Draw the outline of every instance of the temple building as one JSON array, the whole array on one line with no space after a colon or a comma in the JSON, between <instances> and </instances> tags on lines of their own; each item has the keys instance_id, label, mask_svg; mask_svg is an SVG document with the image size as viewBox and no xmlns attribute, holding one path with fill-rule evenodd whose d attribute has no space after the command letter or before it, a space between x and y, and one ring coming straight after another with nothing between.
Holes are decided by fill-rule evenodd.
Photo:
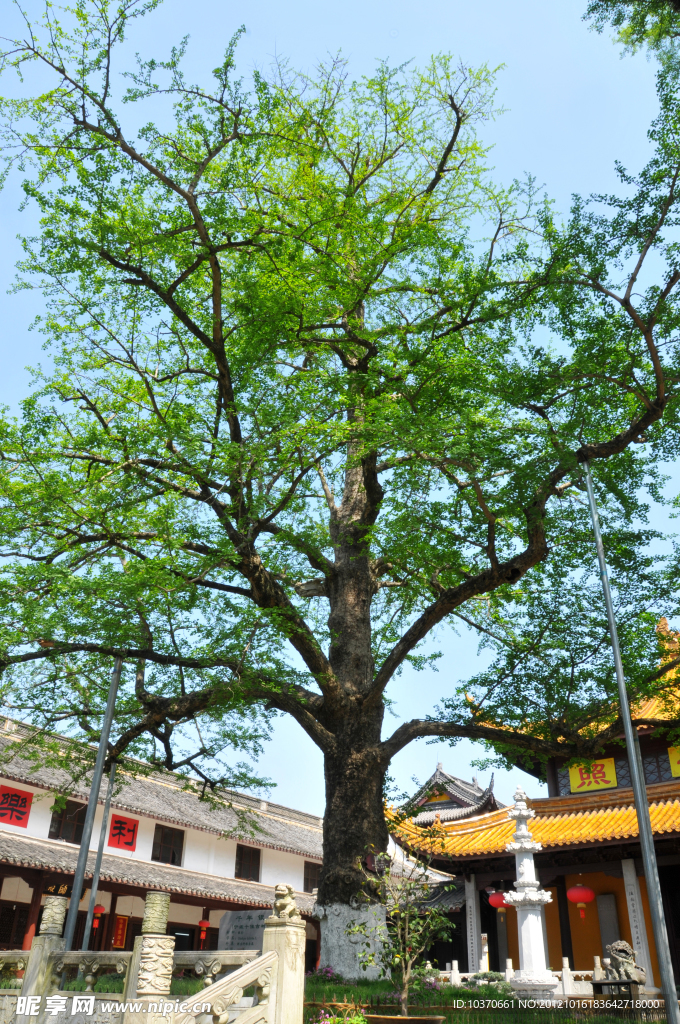
<instances>
[{"instance_id":1,"label":"temple building","mask_svg":"<svg viewBox=\"0 0 680 1024\"><path fill-rule=\"evenodd\" d=\"M595 956L605 958L607 945L622 938L638 950L638 962L647 969L647 989L659 985L660 978L643 873L637 823L625 746L614 742L588 770L586 766L568 768L558 758L547 764L548 797L529 801L535 813L531 828L534 840L543 844L535 859L541 885L552 893L552 902L545 906L546 960L553 970L560 970L565 956L574 971L592 970ZM452 917L458 924L451 942L440 944L434 952L441 968L458 959L460 971L503 970L509 957L518 968L518 940L515 908L491 906L489 896L514 888L514 856L506 851L515 827L504 808L466 812L434 799L434 791L445 794L444 775L440 767L421 792L431 790L425 804L427 813L417 811L408 821L393 828L393 839L410 853L431 855L433 867L455 874L464 905ZM680 981L680 748L672 744L660 732L668 723L668 710L650 700L634 711L639 737L675 977ZM432 840L432 826L438 827L438 839Z\"/></svg>"},{"instance_id":2,"label":"temple building","mask_svg":"<svg viewBox=\"0 0 680 1024\"><path fill-rule=\"evenodd\" d=\"M186 788L186 779L170 772L155 772L148 777L127 777L119 770L109 815L97 900L98 912L88 948L95 950L131 950L141 927L146 891L159 890L171 893L168 933L175 935L177 950L215 949L218 943L218 929L228 910L231 914L230 948L256 948L265 917L271 912L275 883L289 883L296 891L296 902L307 921L307 966L314 967L318 957L318 923L311 917L322 859L322 820L318 817L234 791L224 794L231 806L212 807ZM53 810L55 794L69 784L65 773L35 765L16 755L0 764L0 950L30 948L39 922L45 895L53 893L70 896L89 793L87 785L75 789L62 810ZM80 949L103 813L103 786L94 826L73 949ZM26 735L26 727L11 720L0 721L0 750L4 753ZM238 946L241 933L247 945Z\"/></svg>"},{"instance_id":3,"label":"temple building","mask_svg":"<svg viewBox=\"0 0 680 1024\"><path fill-rule=\"evenodd\" d=\"M463 819L498 809L504 805L498 803L493 793L494 777L492 776L489 786L483 791L475 779L469 782L447 774L443 770L443 765L439 763L434 774L430 778L410 800L408 804L419 809L414 812L413 822L419 825L430 825L437 819L443 822Z\"/></svg>"}]
</instances>

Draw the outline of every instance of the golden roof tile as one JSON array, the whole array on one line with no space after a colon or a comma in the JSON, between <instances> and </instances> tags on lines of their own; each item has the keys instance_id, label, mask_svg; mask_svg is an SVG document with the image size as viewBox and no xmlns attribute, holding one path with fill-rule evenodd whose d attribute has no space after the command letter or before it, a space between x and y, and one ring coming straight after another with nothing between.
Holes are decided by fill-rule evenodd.
<instances>
[{"instance_id":1,"label":"golden roof tile","mask_svg":"<svg viewBox=\"0 0 680 1024\"><path fill-rule=\"evenodd\" d=\"M528 801L536 814L530 825L534 840L542 843L544 849L586 843L635 839L639 834L632 789ZM437 855L459 858L504 852L506 844L511 842L516 823L507 817L507 810L499 810L473 818L441 824L437 830L424 830L409 820L392 826L395 837L410 848L432 850ZM647 787L652 827L654 834L680 833L680 779ZM392 812L388 811L388 819L395 820Z\"/></svg>"}]
</instances>

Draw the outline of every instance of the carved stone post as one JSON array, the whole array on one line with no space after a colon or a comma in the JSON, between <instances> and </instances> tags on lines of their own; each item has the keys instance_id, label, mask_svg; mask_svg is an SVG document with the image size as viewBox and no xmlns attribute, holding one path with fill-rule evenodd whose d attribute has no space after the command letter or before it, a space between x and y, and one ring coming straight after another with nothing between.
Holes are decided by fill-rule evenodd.
<instances>
[{"instance_id":1,"label":"carved stone post","mask_svg":"<svg viewBox=\"0 0 680 1024\"><path fill-rule=\"evenodd\" d=\"M39 934L34 937L22 987L22 995L50 995L57 987L57 980L50 968L49 959L50 953L64 950L64 941L62 935L67 908L67 897L50 895L46 897Z\"/></svg>"},{"instance_id":2,"label":"carved stone post","mask_svg":"<svg viewBox=\"0 0 680 1024\"><path fill-rule=\"evenodd\" d=\"M527 807L526 795L519 786L515 794L515 806L508 811L508 817L516 819L516 830L512 842L506 845L506 851L515 853L517 878L514 884L516 893L504 893L506 903L516 906L520 960L520 969L509 982L518 994L532 998L546 1000L553 998L558 981L546 964L543 907L552 900L550 892L541 889L535 872L534 851L541 849L541 844L534 842L526 822L536 813Z\"/></svg>"},{"instance_id":3,"label":"carved stone post","mask_svg":"<svg viewBox=\"0 0 680 1024\"><path fill-rule=\"evenodd\" d=\"M169 912L170 893L147 892L141 934L136 938L126 981L124 1000L131 1000L141 996L159 997L169 994L171 984L175 943L175 936L165 934Z\"/></svg>"},{"instance_id":4,"label":"carved stone post","mask_svg":"<svg viewBox=\"0 0 680 1024\"><path fill-rule=\"evenodd\" d=\"M306 926L295 903L292 886L279 884L275 888L274 914L266 919L263 940L263 954L274 951L278 954L275 994L275 1012L271 1024L302 1024L303 1016Z\"/></svg>"}]
</instances>

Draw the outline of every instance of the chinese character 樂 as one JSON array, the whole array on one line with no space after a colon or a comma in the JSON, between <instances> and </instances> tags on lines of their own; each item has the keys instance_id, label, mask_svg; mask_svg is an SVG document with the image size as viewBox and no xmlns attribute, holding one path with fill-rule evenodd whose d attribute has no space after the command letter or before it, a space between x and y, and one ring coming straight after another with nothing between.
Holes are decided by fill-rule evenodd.
<instances>
[{"instance_id":1,"label":"chinese character \u6a02","mask_svg":"<svg viewBox=\"0 0 680 1024\"><path fill-rule=\"evenodd\" d=\"M7 818L10 822L16 820L22 821L27 813L27 798L19 793L5 792L0 797L0 818Z\"/></svg>"}]
</instances>

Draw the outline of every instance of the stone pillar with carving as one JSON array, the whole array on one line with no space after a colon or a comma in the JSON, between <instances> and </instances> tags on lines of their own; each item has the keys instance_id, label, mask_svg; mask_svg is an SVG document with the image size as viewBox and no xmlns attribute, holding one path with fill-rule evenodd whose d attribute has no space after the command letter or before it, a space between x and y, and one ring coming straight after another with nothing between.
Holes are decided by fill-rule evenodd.
<instances>
[{"instance_id":1,"label":"stone pillar with carving","mask_svg":"<svg viewBox=\"0 0 680 1024\"><path fill-rule=\"evenodd\" d=\"M303 1018L305 967L306 926L295 903L293 887L286 885L276 885L275 890L274 914L266 919L263 940L263 954L274 951L278 954L276 978L275 1016L271 1024L300 1024Z\"/></svg>"},{"instance_id":2,"label":"stone pillar with carving","mask_svg":"<svg viewBox=\"0 0 680 1024\"><path fill-rule=\"evenodd\" d=\"M516 821L516 828L512 842L506 845L506 851L515 853L517 878L514 884L516 892L504 894L507 903L516 907L517 915L520 967L509 982L519 995L540 1000L552 1000L559 981L546 964L543 907L553 899L550 893L541 889L535 871L534 852L542 848L540 843L534 842L527 823L529 819L535 816L535 812L527 807L526 795L519 786L515 794L515 804L508 812L508 816Z\"/></svg>"},{"instance_id":3,"label":"stone pillar with carving","mask_svg":"<svg viewBox=\"0 0 680 1024\"><path fill-rule=\"evenodd\" d=\"M22 995L49 995L58 988L58 979L54 974L49 961L50 953L64 951L64 941L62 935L67 909L67 897L48 895L45 900L39 933L33 940L29 958L22 986Z\"/></svg>"},{"instance_id":4,"label":"stone pillar with carving","mask_svg":"<svg viewBox=\"0 0 680 1024\"><path fill-rule=\"evenodd\" d=\"M175 944L175 937L166 933L170 901L170 893L152 891L146 893L145 908L140 935L136 937L126 981L124 999L129 1000L145 996L156 998L170 994Z\"/></svg>"}]
</instances>

